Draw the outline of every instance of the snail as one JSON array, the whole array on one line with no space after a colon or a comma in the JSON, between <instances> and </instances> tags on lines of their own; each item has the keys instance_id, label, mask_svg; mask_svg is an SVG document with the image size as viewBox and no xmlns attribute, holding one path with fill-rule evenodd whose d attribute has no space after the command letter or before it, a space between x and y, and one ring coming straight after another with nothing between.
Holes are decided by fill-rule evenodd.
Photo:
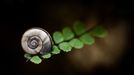
<instances>
[{"instance_id":1,"label":"snail","mask_svg":"<svg viewBox=\"0 0 134 75\"><path fill-rule=\"evenodd\" d=\"M23 35L21 40L21 44L23 49L26 53L33 54L44 54L50 52L52 49L51 50L52 46L52 40L50 34L45 30L41 28L30 28L32 29L28 29Z\"/></svg>"}]
</instances>

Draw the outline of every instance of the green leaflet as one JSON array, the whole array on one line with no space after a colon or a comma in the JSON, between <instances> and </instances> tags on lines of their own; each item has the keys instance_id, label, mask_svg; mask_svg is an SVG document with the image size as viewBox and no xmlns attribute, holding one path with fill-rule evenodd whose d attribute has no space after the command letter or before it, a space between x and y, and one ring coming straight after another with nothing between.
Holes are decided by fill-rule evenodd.
<instances>
[{"instance_id":1,"label":"green leaflet","mask_svg":"<svg viewBox=\"0 0 134 75\"><path fill-rule=\"evenodd\" d=\"M87 34L85 34L80 37L80 39L84 44L91 45L95 43L95 39L93 37L86 33Z\"/></svg>"},{"instance_id":2,"label":"green leaflet","mask_svg":"<svg viewBox=\"0 0 134 75\"><path fill-rule=\"evenodd\" d=\"M91 30L90 34L96 37L103 38L106 36L107 36L108 32L107 31L104 27L100 26L96 26Z\"/></svg>"},{"instance_id":3,"label":"green leaflet","mask_svg":"<svg viewBox=\"0 0 134 75\"><path fill-rule=\"evenodd\" d=\"M71 51L72 48L68 42L64 42L59 44L59 48L65 52L67 52Z\"/></svg>"},{"instance_id":4,"label":"green leaflet","mask_svg":"<svg viewBox=\"0 0 134 75\"><path fill-rule=\"evenodd\" d=\"M43 54L42 58L47 59L51 57L51 55L52 54L48 53L44 55Z\"/></svg>"},{"instance_id":5,"label":"green leaflet","mask_svg":"<svg viewBox=\"0 0 134 75\"><path fill-rule=\"evenodd\" d=\"M67 40L69 40L73 38L74 37L74 33L72 31L69 27L65 27L62 31L64 39Z\"/></svg>"},{"instance_id":6,"label":"green leaflet","mask_svg":"<svg viewBox=\"0 0 134 75\"><path fill-rule=\"evenodd\" d=\"M78 49L82 48L84 44L78 39L72 39L69 43L71 46L77 49Z\"/></svg>"},{"instance_id":7,"label":"green leaflet","mask_svg":"<svg viewBox=\"0 0 134 75\"><path fill-rule=\"evenodd\" d=\"M42 61L42 59L38 56L34 56L29 60L32 62L36 64L40 64Z\"/></svg>"},{"instance_id":8,"label":"green leaflet","mask_svg":"<svg viewBox=\"0 0 134 75\"><path fill-rule=\"evenodd\" d=\"M59 48L57 46L53 46L52 50L53 48L52 54L59 54L60 52Z\"/></svg>"},{"instance_id":9,"label":"green leaflet","mask_svg":"<svg viewBox=\"0 0 134 75\"><path fill-rule=\"evenodd\" d=\"M84 24L79 21L76 21L73 26L73 28L76 34L79 35L84 34L82 33L86 32L86 28L85 28Z\"/></svg>"},{"instance_id":10,"label":"green leaflet","mask_svg":"<svg viewBox=\"0 0 134 75\"><path fill-rule=\"evenodd\" d=\"M56 44L60 43L60 42L64 41L64 39L62 33L57 31L58 32L54 32L53 35L53 39Z\"/></svg>"},{"instance_id":11,"label":"green leaflet","mask_svg":"<svg viewBox=\"0 0 134 75\"><path fill-rule=\"evenodd\" d=\"M31 54L26 53L25 52L24 57L29 60L29 58L30 60L32 56L31 55Z\"/></svg>"}]
</instances>

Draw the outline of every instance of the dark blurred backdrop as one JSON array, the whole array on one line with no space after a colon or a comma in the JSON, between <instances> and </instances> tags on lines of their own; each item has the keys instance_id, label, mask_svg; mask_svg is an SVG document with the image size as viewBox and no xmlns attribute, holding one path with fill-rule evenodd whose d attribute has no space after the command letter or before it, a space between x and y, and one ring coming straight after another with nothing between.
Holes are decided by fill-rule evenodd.
<instances>
[{"instance_id":1,"label":"dark blurred backdrop","mask_svg":"<svg viewBox=\"0 0 134 75\"><path fill-rule=\"evenodd\" d=\"M32 75L36 75L43 74L41 75L58 74L66 74L87 75L113 75L117 74L128 75L133 75L134 65L133 58L134 60L133 53L134 48L133 39L133 30L134 20L133 22L134 14L134 1L130 1L128 0L124 1L110 0L112 1L82 0L68 0L62 1L64 0L58 1L46 0L42 1L38 0L4 0L0 1L0 29L1 37L0 42L1 40L0 46L1 51L0 55L1 55L0 59L2 71L1 73L7 74L6 73L21 75L28 75L28 74ZM61 65L70 65L65 62L68 60L64 59L64 58L66 54L57 55L56 57L53 57L49 60L44 60L43 64L36 65L29 62L25 62L26 60L23 56L24 53L21 47L21 39L22 35L25 31L26 30L32 27L41 27L46 29L51 35L55 30L60 29L65 26L62 26L63 23L59 19L53 18L50 16L56 12L51 13L51 15L48 14L51 9L49 8L54 7L56 6L54 5L62 5L70 4L75 6L82 7L83 10L89 9L90 10L96 10L99 16L100 16L100 20L104 20L102 18L108 17L113 19L111 20L114 20L123 19L129 23L128 26L129 27L128 42L127 50L123 57L123 58L120 62L119 61L120 65L118 65L116 69L112 70L113 69L107 69L99 68L94 71L90 72L76 71L73 69L71 69L75 71L70 71L74 73L67 73L63 71L63 66ZM77 19L84 20L85 18L87 13L81 13L85 16ZM104 15L108 13L109 13L110 12L109 16ZM111 5L112 9L108 7L110 7ZM56 11L56 10L57 9L53 10Z\"/></svg>"}]
</instances>

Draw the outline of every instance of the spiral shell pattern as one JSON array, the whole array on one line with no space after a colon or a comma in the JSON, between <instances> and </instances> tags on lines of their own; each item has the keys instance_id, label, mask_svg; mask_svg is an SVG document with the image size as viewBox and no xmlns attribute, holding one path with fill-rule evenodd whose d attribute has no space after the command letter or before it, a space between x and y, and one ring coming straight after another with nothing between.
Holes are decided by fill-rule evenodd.
<instances>
[{"instance_id":1,"label":"spiral shell pattern","mask_svg":"<svg viewBox=\"0 0 134 75\"><path fill-rule=\"evenodd\" d=\"M33 54L39 54L37 53L41 54L44 54L50 52L52 47L52 42L51 37L48 32L41 28L32 28L28 30L23 34L21 41L21 44L23 49L26 53Z\"/></svg>"}]
</instances>

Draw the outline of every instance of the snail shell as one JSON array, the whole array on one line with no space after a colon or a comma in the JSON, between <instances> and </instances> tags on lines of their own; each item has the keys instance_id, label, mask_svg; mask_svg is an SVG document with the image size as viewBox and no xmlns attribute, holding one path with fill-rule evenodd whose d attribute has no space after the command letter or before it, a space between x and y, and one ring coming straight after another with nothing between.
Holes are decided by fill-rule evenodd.
<instances>
[{"instance_id":1,"label":"snail shell","mask_svg":"<svg viewBox=\"0 0 134 75\"><path fill-rule=\"evenodd\" d=\"M48 32L41 28L32 28L28 30L23 34L21 41L21 44L23 49L26 53L33 54L39 54L37 53L41 54L44 54L50 52L52 49L51 50L52 46L52 41L51 37Z\"/></svg>"}]
</instances>

